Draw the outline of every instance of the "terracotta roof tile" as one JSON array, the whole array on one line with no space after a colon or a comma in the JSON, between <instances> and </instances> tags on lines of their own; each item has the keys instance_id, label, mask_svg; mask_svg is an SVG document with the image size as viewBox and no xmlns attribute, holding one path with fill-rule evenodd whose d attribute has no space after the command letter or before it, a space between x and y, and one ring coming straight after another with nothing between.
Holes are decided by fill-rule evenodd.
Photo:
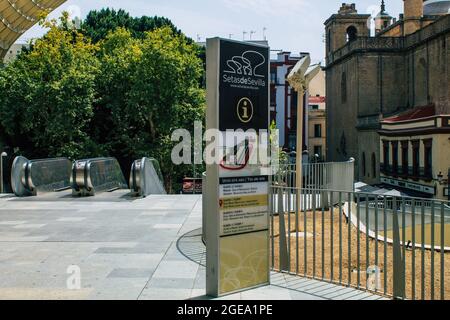
<instances>
[{"instance_id":1,"label":"terracotta roof tile","mask_svg":"<svg viewBox=\"0 0 450 320\"><path fill-rule=\"evenodd\" d=\"M436 110L434 105L426 105L428 106L417 107L411 110L405 111L407 112L400 113L394 116L383 119L382 122L390 122L388 123L396 122L414 120L418 119L431 117L436 115Z\"/></svg>"}]
</instances>

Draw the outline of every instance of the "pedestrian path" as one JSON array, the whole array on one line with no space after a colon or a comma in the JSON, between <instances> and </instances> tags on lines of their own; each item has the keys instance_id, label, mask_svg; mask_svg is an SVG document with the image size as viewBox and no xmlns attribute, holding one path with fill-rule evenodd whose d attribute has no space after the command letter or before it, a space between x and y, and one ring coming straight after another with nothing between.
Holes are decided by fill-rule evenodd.
<instances>
[{"instance_id":1,"label":"pedestrian path","mask_svg":"<svg viewBox=\"0 0 450 320\"><path fill-rule=\"evenodd\" d=\"M7 196L0 197L0 299L124 299L128 300L163 299L209 299L205 294L205 247L201 241L202 205L201 196L159 195L136 200L128 198L125 191L118 191L91 198L72 198L69 192L23 199ZM272 273L272 285L225 297L221 299L266 300L281 299L285 300L298 299L310 300L327 299L376 299L381 298L360 291L283 274ZM74 279L79 275L79 287Z\"/></svg>"}]
</instances>

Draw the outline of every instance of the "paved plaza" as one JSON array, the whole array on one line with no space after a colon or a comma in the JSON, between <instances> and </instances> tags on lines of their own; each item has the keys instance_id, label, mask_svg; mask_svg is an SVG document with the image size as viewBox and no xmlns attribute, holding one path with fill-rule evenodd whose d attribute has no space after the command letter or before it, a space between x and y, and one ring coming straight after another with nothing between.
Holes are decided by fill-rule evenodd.
<instances>
[{"instance_id":1,"label":"paved plaza","mask_svg":"<svg viewBox=\"0 0 450 320\"><path fill-rule=\"evenodd\" d=\"M7 195L0 196L0 299L125 299L129 300L164 299L205 299L205 248L201 241L202 202L201 196L161 195L148 197L144 199L131 199L125 191L117 191L88 198L72 198L70 192L66 192L22 199ZM228 296L223 299L287 300L296 299L316 300L321 299L380 299L380 297L352 289L312 280L273 272L270 286ZM71 284L73 266L79 267L81 289L69 289L67 283Z\"/></svg>"}]
</instances>

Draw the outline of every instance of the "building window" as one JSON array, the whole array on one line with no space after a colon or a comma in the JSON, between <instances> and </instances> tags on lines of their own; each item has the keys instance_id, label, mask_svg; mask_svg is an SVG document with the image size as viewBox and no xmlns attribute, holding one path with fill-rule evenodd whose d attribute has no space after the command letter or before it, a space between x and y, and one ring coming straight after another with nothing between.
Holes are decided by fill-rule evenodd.
<instances>
[{"instance_id":1,"label":"building window","mask_svg":"<svg viewBox=\"0 0 450 320\"><path fill-rule=\"evenodd\" d=\"M414 140L413 142L412 140L413 159L413 176L415 177L419 177L420 173L420 141L418 140Z\"/></svg>"},{"instance_id":2,"label":"building window","mask_svg":"<svg viewBox=\"0 0 450 320\"><path fill-rule=\"evenodd\" d=\"M276 84L277 82L277 76L276 72L271 72L271 82L272 84Z\"/></svg>"},{"instance_id":3,"label":"building window","mask_svg":"<svg viewBox=\"0 0 450 320\"><path fill-rule=\"evenodd\" d=\"M398 141L393 141L391 142L392 146L392 171L395 176L398 172Z\"/></svg>"},{"instance_id":4,"label":"building window","mask_svg":"<svg viewBox=\"0 0 450 320\"><path fill-rule=\"evenodd\" d=\"M309 108L310 106L310 110L318 110L319 109L319 105L310 105Z\"/></svg>"},{"instance_id":5,"label":"building window","mask_svg":"<svg viewBox=\"0 0 450 320\"><path fill-rule=\"evenodd\" d=\"M357 39L357 31L356 27L352 26L351 26L347 28L347 34L346 36L347 42L351 42Z\"/></svg>"},{"instance_id":6,"label":"building window","mask_svg":"<svg viewBox=\"0 0 450 320\"><path fill-rule=\"evenodd\" d=\"M372 175L374 179L377 178L376 162L376 156L374 152L372 155Z\"/></svg>"},{"instance_id":7,"label":"building window","mask_svg":"<svg viewBox=\"0 0 450 320\"><path fill-rule=\"evenodd\" d=\"M331 52L332 48L331 47L331 31L332 30L328 29L327 40L328 52Z\"/></svg>"},{"instance_id":8,"label":"building window","mask_svg":"<svg viewBox=\"0 0 450 320\"><path fill-rule=\"evenodd\" d=\"M423 141L424 145L424 161L425 167L424 176L427 178L432 178L432 139L428 139Z\"/></svg>"},{"instance_id":9,"label":"building window","mask_svg":"<svg viewBox=\"0 0 450 320\"><path fill-rule=\"evenodd\" d=\"M291 99L291 116L293 121L296 121L297 114L298 98L298 94L293 91L292 90Z\"/></svg>"},{"instance_id":10,"label":"building window","mask_svg":"<svg viewBox=\"0 0 450 320\"><path fill-rule=\"evenodd\" d=\"M322 125L320 124L315 124L314 127L314 137L317 138L321 138L322 136Z\"/></svg>"},{"instance_id":11,"label":"building window","mask_svg":"<svg viewBox=\"0 0 450 320\"><path fill-rule=\"evenodd\" d=\"M406 176L409 174L409 154L408 156L409 148L409 142L407 141L402 141L401 144L402 152L401 150L402 158L402 174Z\"/></svg>"},{"instance_id":12,"label":"building window","mask_svg":"<svg viewBox=\"0 0 450 320\"><path fill-rule=\"evenodd\" d=\"M274 106L276 105L276 90L277 89L273 88L272 87L270 97L271 105Z\"/></svg>"},{"instance_id":13,"label":"building window","mask_svg":"<svg viewBox=\"0 0 450 320\"><path fill-rule=\"evenodd\" d=\"M346 143L346 139L345 132L342 132L340 143L340 150L339 148L338 153L342 153L344 157L347 157L348 153L347 155Z\"/></svg>"},{"instance_id":14,"label":"building window","mask_svg":"<svg viewBox=\"0 0 450 320\"><path fill-rule=\"evenodd\" d=\"M366 156L364 152L362 154L362 174L364 178L366 175Z\"/></svg>"},{"instance_id":15,"label":"building window","mask_svg":"<svg viewBox=\"0 0 450 320\"><path fill-rule=\"evenodd\" d=\"M344 72L342 73L341 82L341 101L342 103L346 103L347 101L347 83L346 72Z\"/></svg>"},{"instance_id":16,"label":"building window","mask_svg":"<svg viewBox=\"0 0 450 320\"><path fill-rule=\"evenodd\" d=\"M389 172L389 142L387 141L383 141L383 169L385 173Z\"/></svg>"}]
</instances>

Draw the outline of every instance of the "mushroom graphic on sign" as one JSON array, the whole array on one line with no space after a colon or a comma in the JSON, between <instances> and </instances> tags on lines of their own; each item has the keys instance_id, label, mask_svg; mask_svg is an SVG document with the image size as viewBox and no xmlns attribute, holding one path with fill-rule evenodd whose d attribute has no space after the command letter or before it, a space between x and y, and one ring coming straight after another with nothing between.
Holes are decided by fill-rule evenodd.
<instances>
[{"instance_id":1,"label":"mushroom graphic on sign","mask_svg":"<svg viewBox=\"0 0 450 320\"><path fill-rule=\"evenodd\" d=\"M231 69L223 71L226 73L242 75L260 77L264 77L264 75L259 73L258 69L264 65L266 61L265 57L261 54L255 51L246 51L240 56L235 56L231 59L226 62L227 66ZM258 61L256 64L252 65L251 61Z\"/></svg>"}]
</instances>

